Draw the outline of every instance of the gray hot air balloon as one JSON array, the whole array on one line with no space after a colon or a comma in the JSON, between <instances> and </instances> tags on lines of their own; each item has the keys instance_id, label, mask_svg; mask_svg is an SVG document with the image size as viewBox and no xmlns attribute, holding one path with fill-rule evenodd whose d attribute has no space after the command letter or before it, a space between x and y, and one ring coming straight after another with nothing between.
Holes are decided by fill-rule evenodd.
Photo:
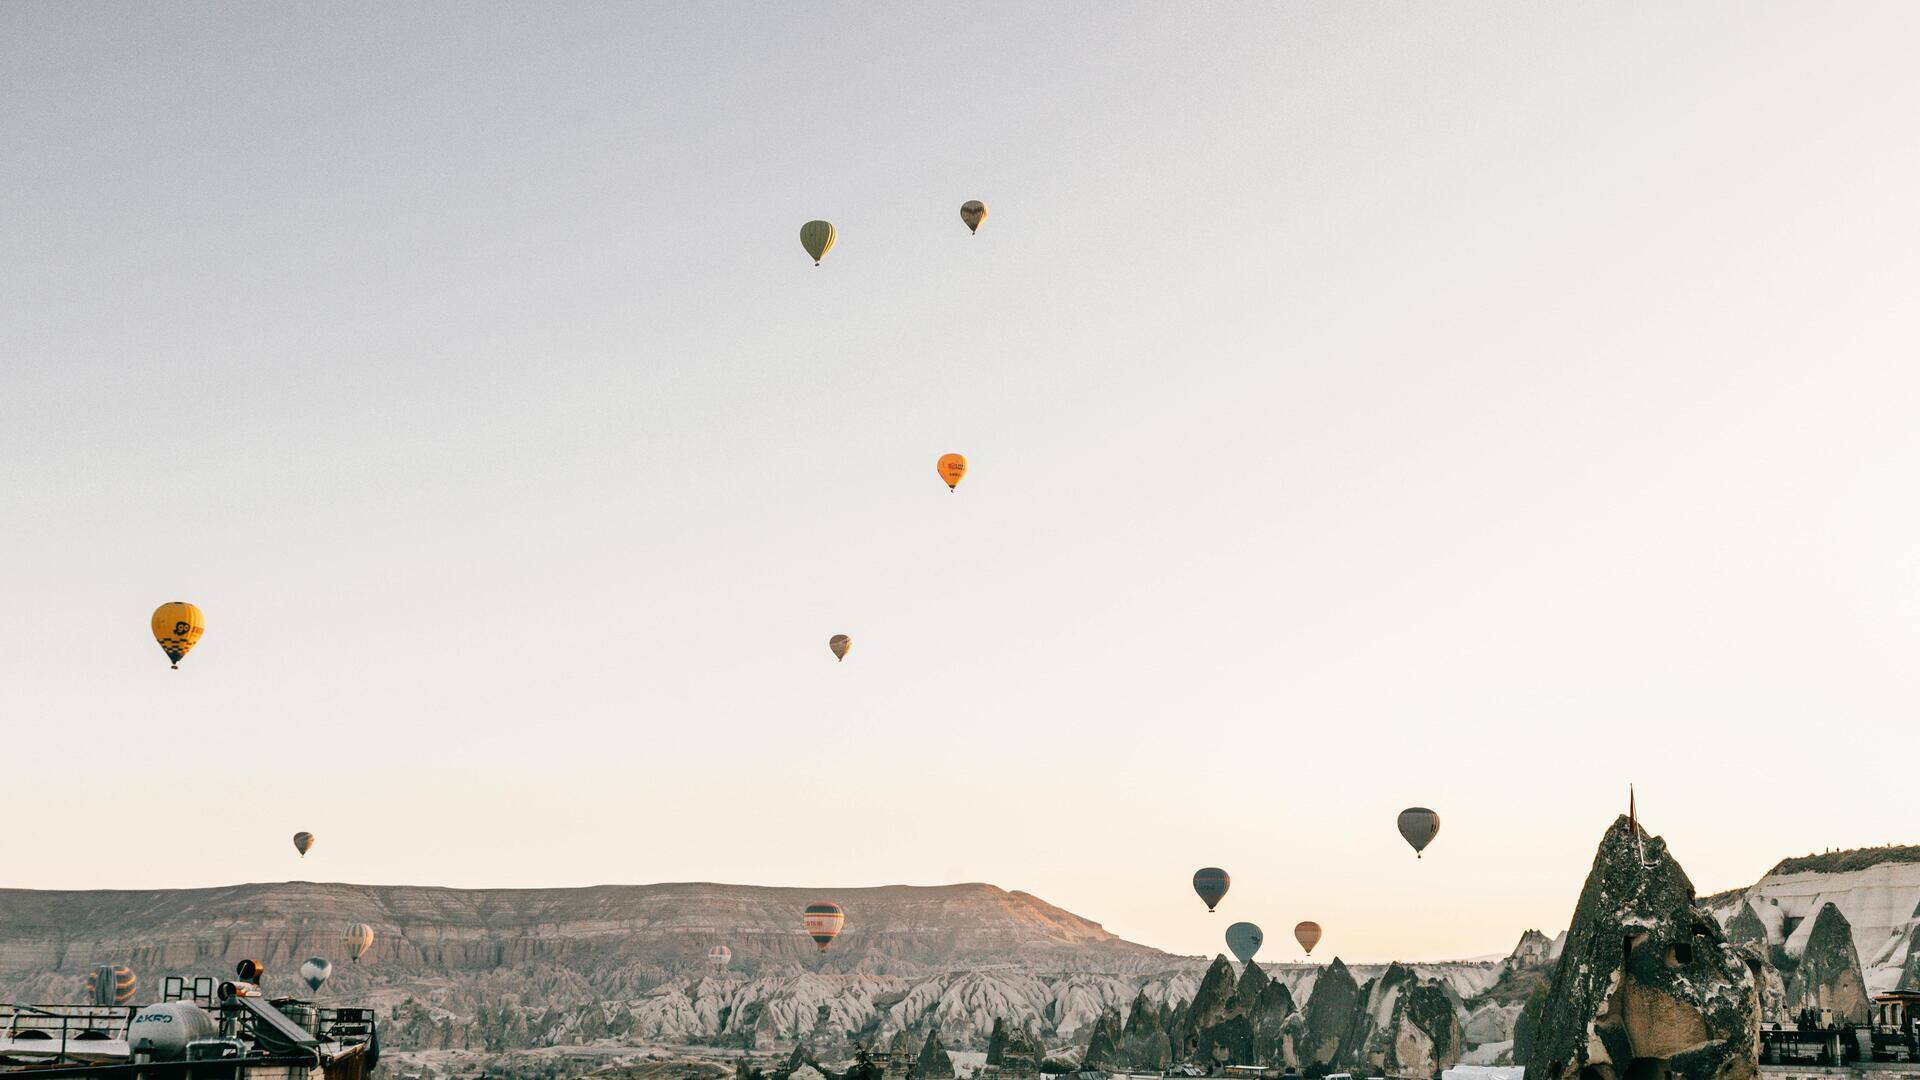
<instances>
[{"instance_id":1,"label":"gray hot air balloon","mask_svg":"<svg viewBox=\"0 0 1920 1080\"><path fill-rule=\"evenodd\" d=\"M1417 858L1433 840L1440 828L1440 817L1435 811L1422 807L1411 807L1400 812L1397 823L1399 831L1416 852Z\"/></svg>"},{"instance_id":2,"label":"gray hot air balloon","mask_svg":"<svg viewBox=\"0 0 1920 1080\"><path fill-rule=\"evenodd\" d=\"M1227 928L1224 938L1229 949L1243 964L1251 962L1259 950L1264 939L1261 929L1255 924L1243 921L1234 923Z\"/></svg>"},{"instance_id":3,"label":"gray hot air balloon","mask_svg":"<svg viewBox=\"0 0 1920 1080\"><path fill-rule=\"evenodd\" d=\"M318 992L331 976L332 968L330 961L319 957L310 957L303 962L299 970L300 976L309 986L312 991Z\"/></svg>"}]
</instances>

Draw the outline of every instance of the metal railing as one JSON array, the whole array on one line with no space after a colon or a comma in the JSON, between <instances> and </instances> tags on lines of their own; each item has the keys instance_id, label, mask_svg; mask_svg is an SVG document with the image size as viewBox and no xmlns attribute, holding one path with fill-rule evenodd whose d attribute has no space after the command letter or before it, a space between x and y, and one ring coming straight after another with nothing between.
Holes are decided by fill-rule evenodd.
<instances>
[{"instance_id":1,"label":"metal railing","mask_svg":"<svg viewBox=\"0 0 1920 1080\"><path fill-rule=\"evenodd\" d=\"M55 1065L80 1060L76 1055L86 1044L116 1041L125 1044L133 1015L137 1012L138 1006L96 1005L23 1005L0 1005L0 1040L4 1040L0 1056L46 1058Z\"/></svg>"}]
</instances>

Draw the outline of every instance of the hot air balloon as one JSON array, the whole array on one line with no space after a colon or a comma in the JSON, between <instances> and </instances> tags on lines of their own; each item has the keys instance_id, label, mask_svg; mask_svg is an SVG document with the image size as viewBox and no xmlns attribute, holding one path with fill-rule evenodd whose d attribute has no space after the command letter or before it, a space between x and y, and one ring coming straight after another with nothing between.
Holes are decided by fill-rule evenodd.
<instances>
[{"instance_id":1,"label":"hot air balloon","mask_svg":"<svg viewBox=\"0 0 1920 1080\"><path fill-rule=\"evenodd\" d=\"M137 991L138 981L134 973L124 964L101 965L89 972L84 983L84 995L89 1003L97 1005L126 1005L131 1003Z\"/></svg>"},{"instance_id":2,"label":"hot air balloon","mask_svg":"<svg viewBox=\"0 0 1920 1080\"><path fill-rule=\"evenodd\" d=\"M982 201L972 200L962 204L960 214L971 233L977 233L978 228L988 215L988 208Z\"/></svg>"},{"instance_id":3,"label":"hot air balloon","mask_svg":"<svg viewBox=\"0 0 1920 1080\"><path fill-rule=\"evenodd\" d=\"M1435 811L1422 807L1411 807L1400 812L1397 823L1399 831L1416 852L1417 858L1433 840L1440 828L1440 817Z\"/></svg>"},{"instance_id":4,"label":"hot air balloon","mask_svg":"<svg viewBox=\"0 0 1920 1080\"><path fill-rule=\"evenodd\" d=\"M724 945L715 945L709 951L707 955L708 964L718 970L723 970L729 965L732 954L730 948Z\"/></svg>"},{"instance_id":5,"label":"hot air balloon","mask_svg":"<svg viewBox=\"0 0 1920 1080\"><path fill-rule=\"evenodd\" d=\"M821 902L808 905L804 912L803 921L806 930L818 947L823 954L844 926L845 916L841 907L835 903Z\"/></svg>"},{"instance_id":6,"label":"hot air balloon","mask_svg":"<svg viewBox=\"0 0 1920 1080\"><path fill-rule=\"evenodd\" d=\"M815 220L806 223L800 231L800 238L804 248L815 261L817 267L834 245L837 238L837 232L831 223L821 220Z\"/></svg>"},{"instance_id":7,"label":"hot air balloon","mask_svg":"<svg viewBox=\"0 0 1920 1080\"><path fill-rule=\"evenodd\" d=\"M1197 870L1193 876L1193 889L1207 905L1209 912L1213 912L1230 887L1230 877L1224 870L1214 867L1208 867Z\"/></svg>"},{"instance_id":8,"label":"hot air balloon","mask_svg":"<svg viewBox=\"0 0 1920 1080\"><path fill-rule=\"evenodd\" d=\"M1263 941L1263 935L1261 929L1253 923L1243 921L1235 923L1228 927L1225 934L1226 943L1229 949L1243 964L1251 962L1259 950Z\"/></svg>"},{"instance_id":9,"label":"hot air balloon","mask_svg":"<svg viewBox=\"0 0 1920 1080\"><path fill-rule=\"evenodd\" d=\"M948 485L951 491L957 489L957 484L963 479L967 469L967 462L965 456L955 453L949 453L940 457L937 462L937 472Z\"/></svg>"},{"instance_id":10,"label":"hot air balloon","mask_svg":"<svg viewBox=\"0 0 1920 1080\"><path fill-rule=\"evenodd\" d=\"M314 846L315 838L313 833L302 831L293 835L293 843L302 858Z\"/></svg>"},{"instance_id":11,"label":"hot air balloon","mask_svg":"<svg viewBox=\"0 0 1920 1080\"><path fill-rule=\"evenodd\" d=\"M373 928L366 923L357 923L348 928L343 939L343 943L350 955L351 960L355 963L370 949L375 937Z\"/></svg>"},{"instance_id":12,"label":"hot air balloon","mask_svg":"<svg viewBox=\"0 0 1920 1080\"><path fill-rule=\"evenodd\" d=\"M204 632L205 625L203 613L193 604L179 601L162 604L152 615L151 627L154 637L176 669L180 660L190 652Z\"/></svg>"},{"instance_id":13,"label":"hot air balloon","mask_svg":"<svg viewBox=\"0 0 1920 1080\"><path fill-rule=\"evenodd\" d=\"M829 639L829 646L838 661L842 661L849 652L851 647L851 637L845 634L836 634Z\"/></svg>"},{"instance_id":14,"label":"hot air balloon","mask_svg":"<svg viewBox=\"0 0 1920 1080\"><path fill-rule=\"evenodd\" d=\"M300 977L307 983L313 992L318 992L331 976L332 968L330 961L319 957L310 957L303 962L299 970Z\"/></svg>"},{"instance_id":15,"label":"hot air balloon","mask_svg":"<svg viewBox=\"0 0 1920 1080\"><path fill-rule=\"evenodd\" d=\"M1306 954L1310 956L1312 950L1322 936L1322 928L1314 921L1301 921L1294 929L1294 936Z\"/></svg>"}]
</instances>

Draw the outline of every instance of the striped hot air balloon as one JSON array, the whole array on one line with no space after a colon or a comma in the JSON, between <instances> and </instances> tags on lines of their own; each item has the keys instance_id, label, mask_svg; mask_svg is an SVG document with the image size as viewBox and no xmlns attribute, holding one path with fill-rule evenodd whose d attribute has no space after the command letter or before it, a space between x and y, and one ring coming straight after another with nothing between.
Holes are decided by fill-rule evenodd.
<instances>
[{"instance_id":1,"label":"striped hot air balloon","mask_svg":"<svg viewBox=\"0 0 1920 1080\"><path fill-rule=\"evenodd\" d=\"M364 923L356 923L349 927L343 938L343 944L349 953L352 962L356 963L370 949L375 937L373 927Z\"/></svg>"},{"instance_id":2,"label":"striped hot air balloon","mask_svg":"<svg viewBox=\"0 0 1920 1080\"><path fill-rule=\"evenodd\" d=\"M845 913L839 905L827 902L810 904L805 910L803 920L806 931L816 944L823 954L841 931L845 920Z\"/></svg>"},{"instance_id":3,"label":"striped hot air balloon","mask_svg":"<svg viewBox=\"0 0 1920 1080\"><path fill-rule=\"evenodd\" d=\"M718 970L723 970L729 965L732 954L730 948L724 945L715 945L708 951L707 958L709 965Z\"/></svg>"},{"instance_id":4,"label":"striped hot air balloon","mask_svg":"<svg viewBox=\"0 0 1920 1080\"><path fill-rule=\"evenodd\" d=\"M87 974L84 985L84 994L89 1003L99 1005L126 1005L132 1002L138 987L137 977L127 966L119 964L99 966Z\"/></svg>"},{"instance_id":5,"label":"striped hot air balloon","mask_svg":"<svg viewBox=\"0 0 1920 1080\"><path fill-rule=\"evenodd\" d=\"M1195 872L1192 879L1194 890L1206 904L1209 912L1213 912L1220 901L1224 898L1230 886L1230 878L1225 870L1215 867L1205 867Z\"/></svg>"}]
</instances>

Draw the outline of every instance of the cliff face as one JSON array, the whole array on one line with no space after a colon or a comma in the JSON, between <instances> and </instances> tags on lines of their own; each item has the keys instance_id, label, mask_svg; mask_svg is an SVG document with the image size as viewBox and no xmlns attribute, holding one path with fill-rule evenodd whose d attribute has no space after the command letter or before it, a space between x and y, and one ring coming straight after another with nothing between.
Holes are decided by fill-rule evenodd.
<instances>
[{"instance_id":1,"label":"cliff face","mask_svg":"<svg viewBox=\"0 0 1920 1080\"><path fill-rule=\"evenodd\" d=\"M1716 896L1708 902L1730 936L1744 941L1754 939L1757 927L1770 962L1788 972L1804 952L1820 911L1831 903L1847 921L1868 994L1881 993L1901 985L1909 970L1920 975L1920 847L1886 847L1848 850L1784 860L1753 886Z\"/></svg>"},{"instance_id":2,"label":"cliff face","mask_svg":"<svg viewBox=\"0 0 1920 1080\"><path fill-rule=\"evenodd\" d=\"M1693 886L1660 838L1643 835L1623 816L1605 833L1576 908L1564 950L1527 1040L1527 1076L1544 1080L1619 1080L1662 1068L1688 1080L1748 1080L1757 1075L1758 988L1745 947L1727 942L1705 908L1696 904Z\"/></svg>"},{"instance_id":3,"label":"cliff face","mask_svg":"<svg viewBox=\"0 0 1920 1080\"><path fill-rule=\"evenodd\" d=\"M1179 959L1120 939L1093 923L1025 894L983 885L806 890L692 883L537 890L467 890L290 882L188 890L58 892L0 889L0 983L37 971L78 971L101 956L147 971L227 970L241 958L256 958L273 968L290 968L310 954L339 959L341 931L355 921L371 924L377 937L366 962L404 974L553 962L581 972L594 984L616 993L664 976L703 970L706 949L722 943L733 949L733 967L750 974L769 964L801 965L814 970L908 975L1005 965L1033 971L1093 971L1138 975L1175 966ZM803 906L828 895L847 910L847 927L823 958L799 926Z\"/></svg>"}]
</instances>

